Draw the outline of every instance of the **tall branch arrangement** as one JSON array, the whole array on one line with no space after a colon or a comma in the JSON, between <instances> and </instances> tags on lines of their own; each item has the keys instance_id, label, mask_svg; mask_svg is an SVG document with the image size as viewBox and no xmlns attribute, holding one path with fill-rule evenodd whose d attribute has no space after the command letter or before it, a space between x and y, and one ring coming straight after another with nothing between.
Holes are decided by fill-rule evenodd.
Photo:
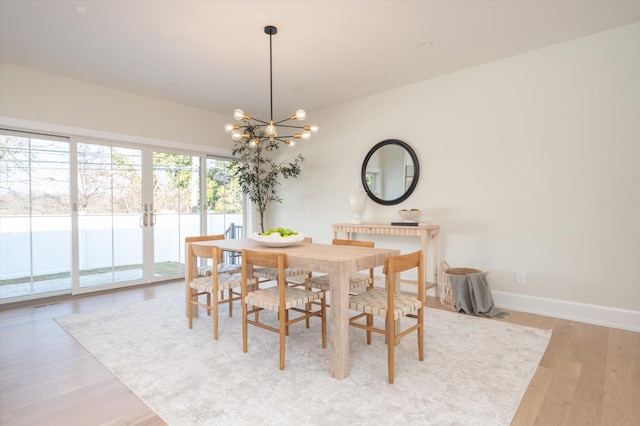
<instances>
[{"instance_id":1,"label":"tall branch arrangement","mask_svg":"<svg viewBox=\"0 0 640 426\"><path fill-rule=\"evenodd\" d=\"M283 201L277 194L277 186L280 185L279 178L289 179L298 177L301 172L301 163L305 160L301 154L278 163L271 158L270 153L279 149L280 145L278 141L267 140L255 146L251 146L245 138L234 143L232 154L237 161L231 164L230 171L233 176L237 177L242 190L256 207L259 214L261 232L265 233L264 222L264 215L269 203ZM255 137L264 137L261 131L253 126L247 125L244 132L250 135L249 141Z\"/></svg>"}]
</instances>

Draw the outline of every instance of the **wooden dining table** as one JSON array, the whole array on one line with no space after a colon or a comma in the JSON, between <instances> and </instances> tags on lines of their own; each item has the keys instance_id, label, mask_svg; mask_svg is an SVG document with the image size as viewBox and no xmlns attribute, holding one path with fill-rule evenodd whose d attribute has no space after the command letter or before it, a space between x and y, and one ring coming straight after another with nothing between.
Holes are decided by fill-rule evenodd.
<instances>
[{"instance_id":1,"label":"wooden dining table","mask_svg":"<svg viewBox=\"0 0 640 426\"><path fill-rule=\"evenodd\" d=\"M268 247L248 238L232 239L205 241L190 244L210 246L218 246L221 250L238 253L245 249L286 253L288 258L289 268L302 269L329 275L331 304L329 315L330 373L332 377L341 380L349 376L350 372L349 347L349 275L354 272L365 270L383 265L385 260L388 256L401 254L399 250L393 249L348 246L302 242L286 247ZM190 268L198 268L193 259L186 259L187 273ZM191 290L186 282L186 303L188 303Z\"/></svg>"}]
</instances>

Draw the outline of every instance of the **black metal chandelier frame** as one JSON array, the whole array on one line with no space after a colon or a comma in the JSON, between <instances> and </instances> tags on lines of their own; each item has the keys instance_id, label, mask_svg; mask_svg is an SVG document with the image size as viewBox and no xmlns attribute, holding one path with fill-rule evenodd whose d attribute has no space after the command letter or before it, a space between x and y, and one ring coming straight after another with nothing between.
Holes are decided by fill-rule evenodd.
<instances>
[{"instance_id":1,"label":"black metal chandelier frame","mask_svg":"<svg viewBox=\"0 0 640 426\"><path fill-rule=\"evenodd\" d=\"M239 109L234 110L233 116L235 120L244 122L244 125L227 123L224 130L232 134L232 139L236 141L243 140L247 140L253 147L263 142L267 141L271 142L278 141L290 146L295 146L295 139L307 139L318 130L318 126L314 124L308 126L288 124L282 124L291 121L303 121L306 117L306 112L300 108L296 113L284 119L277 121L273 121L273 70L272 47L272 36L277 34L277 27L270 25L264 27L264 31L269 37L269 62L270 84L270 121L265 121L245 114L243 110ZM278 136L278 128L297 129L301 132L285 136ZM243 126L244 130L251 129L250 133L243 132L240 130Z\"/></svg>"}]
</instances>

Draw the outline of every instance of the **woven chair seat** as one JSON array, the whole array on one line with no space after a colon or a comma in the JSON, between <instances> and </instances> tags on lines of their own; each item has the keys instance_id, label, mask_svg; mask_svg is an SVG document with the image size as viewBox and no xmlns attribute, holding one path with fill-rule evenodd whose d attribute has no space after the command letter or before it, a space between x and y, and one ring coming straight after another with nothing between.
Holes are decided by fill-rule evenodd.
<instances>
[{"instance_id":1,"label":"woven chair seat","mask_svg":"<svg viewBox=\"0 0 640 426\"><path fill-rule=\"evenodd\" d=\"M375 288L370 290L350 297L349 304L350 309L377 316L386 317L387 313L387 293L385 289ZM422 307L422 303L417 297L403 294L396 294L394 297L394 319L398 319L401 317L415 312Z\"/></svg>"},{"instance_id":2,"label":"woven chair seat","mask_svg":"<svg viewBox=\"0 0 640 426\"><path fill-rule=\"evenodd\" d=\"M233 274L241 272L241 266L239 263L238 265L234 264L220 263L218 266L218 273L223 274ZM212 265L206 265L208 266L200 267L198 270L199 275L211 275L212 269Z\"/></svg>"},{"instance_id":3,"label":"woven chair seat","mask_svg":"<svg viewBox=\"0 0 640 426\"><path fill-rule=\"evenodd\" d=\"M371 283L370 275L360 274L351 274L349 278L349 290L356 290L364 287L368 287ZM329 275L322 275L320 276L316 276L309 279L306 284L311 288L327 291L330 291Z\"/></svg>"},{"instance_id":4,"label":"woven chair seat","mask_svg":"<svg viewBox=\"0 0 640 426\"><path fill-rule=\"evenodd\" d=\"M245 303L253 306L277 312L279 308L279 288L275 286L248 293L245 298ZM319 300L323 298L323 293L310 291L294 287L285 286L285 307L288 309L306 304L315 300Z\"/></svg>"},{"instance_id":5,"label":"woven chair seat","mask_svg":"<svg viewBox=\"0 0 640 426\"><path fill-rule=\"evenodd\" d=\"M218 277L218 284L219 290L227 290L241 287L242 279L241 274L220 274ZM199 291L211 293L213 289L213 284L211 276L205 276L194 279L190 284L190 287ZM255 279L254 281L250 284L255 284Z\"/></svg>"}]
</instances>

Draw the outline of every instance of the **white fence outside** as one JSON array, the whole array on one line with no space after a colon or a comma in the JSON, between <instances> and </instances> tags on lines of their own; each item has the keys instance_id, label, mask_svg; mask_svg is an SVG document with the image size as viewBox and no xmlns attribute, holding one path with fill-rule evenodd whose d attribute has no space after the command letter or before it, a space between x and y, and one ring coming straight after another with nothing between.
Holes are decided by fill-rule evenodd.
<instances>
[{"instance_id":1,"label":"white fence outside","mask_svg":"<svg viewBox=\"0 0 640 426\"><path fill-rule=\"evenodd\" d=\"M34 276L69 272L71 267L71 216L51 216L29 217L4 217L0 219L0 279L4 280L30 276L32 269ZM142 264L143 230L140 226L140 215L120 215L118 216L81 216L79 236L80 270L87 270L112 266L112 255L116 266ZM200 234L200 215L159 214L154 229L154 252L155 262L173 262L184 263L184 237ZM209 214L207 218L207 234L223 234L233 224L241 228L243 221L243 214Z\"/></svg>"}]
</instances>

